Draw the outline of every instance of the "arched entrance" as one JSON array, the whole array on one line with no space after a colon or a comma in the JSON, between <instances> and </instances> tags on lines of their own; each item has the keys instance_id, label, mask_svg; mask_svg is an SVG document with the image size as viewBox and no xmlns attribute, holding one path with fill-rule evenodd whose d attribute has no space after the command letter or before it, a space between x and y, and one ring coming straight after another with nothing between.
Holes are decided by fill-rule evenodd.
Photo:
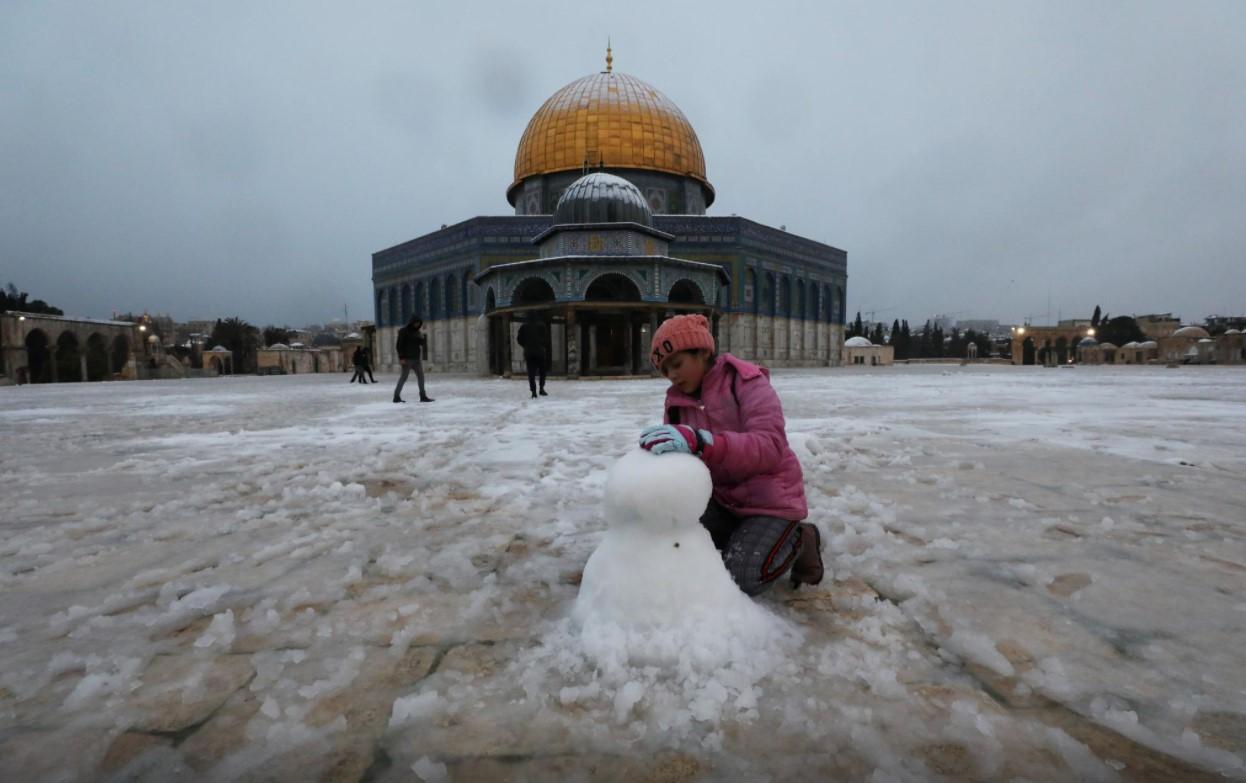
<instances>
[{"instance_id":1,"label":"arched entrance","mask_svg":"<svg viewBox=\"0 0 1246 783\"><path fill-rule=\"evenodd\" d=\"M54 381L54 376L48 337L42 330L34 329L27 334L25 341L29 383L49 383Z\"/></svg>"},{"instance_id":2,"label":"arched entrance","mask_svg":"<svg viewBox=\"0 0 1246 783\"><path fill-rule=\"evenodd\" d=\"M1061 365L1067 363L1069 359L1069 347L1068 340L1062 336L1056 339L1055 346L1055 355L1056 363Z\"/></svg>"},{"instance_id":3,"label":"arched entrance","mask_svg":"<svg viewBox=\"0 0 1246 783\"><path fill-rule=\"evenodd\" d=\"M1031 365L1035 364L1036 358L1036 347L1033 338L1027 337L1022 344L1022 365Z\"/></svg>"},{"instance_id":4,"label":"arched entrance","mask_svg":"<svg viewBox=\"0 0 1246 783\"><path fill-rule=\"evenodd\" d=\"M99 333L94 333L86 340L86 358L87 380L92 382L104 380L109 377L109 354L107 344L104 338Z\"/></svg>"},{"instance_id":5,"label":"arched entrance","mask_svg":"<svg viewBox=\"0 0 1246 783\"><path fill-rule=\"evenodd\" d=\"M58 337L55 354L56 368L56 377L59 382L75 382L83 380L82 375L82 358L78 339L72 332L66 331Z\"/></svg>"},{"instance_id":6,"label":"arched entrance","mask_svg":"<svg viewBox=\"0 0 1246 783\"><path fill-rule=\"evenodd\" d=\"M494 289L491 287L487 289L485 300L485 316L487 320L488 345L487 350L489 372L493 375L504 375L507 367L507 357L508 337L506 333L506 323L504 319L492 315L496 308L496 295Z\"/></svg>"},{"instance_id":7,"label":"arched entrance","mask_svg":"<svg viewBox=\"0 0 1246 783\"><path fill-rule=\"evenodd\" d=\"M634 282L622 274L612 273L602 275L590 284L585 294L585 302L598 305L588 309L580 322L581 344L589 349L581 352L582 373L593 375L606 375L639 373L639 350L641 318L631 318L633 311L627 308L612 308L609 304L638 303L642 300L639 290Z\"/></svg>"},{"instance_id":8,"label":"arched entrance","mask_svg":"<svg viewBox=\"0 0 1246 783\"><path fill-rule=\"evenodd\" d=\"M112 344L110 369L113 374L119 374L123 372L129 359L129 347L128 342L123 335L118 335L113 340Z\"/></svg>"}]
</instances>

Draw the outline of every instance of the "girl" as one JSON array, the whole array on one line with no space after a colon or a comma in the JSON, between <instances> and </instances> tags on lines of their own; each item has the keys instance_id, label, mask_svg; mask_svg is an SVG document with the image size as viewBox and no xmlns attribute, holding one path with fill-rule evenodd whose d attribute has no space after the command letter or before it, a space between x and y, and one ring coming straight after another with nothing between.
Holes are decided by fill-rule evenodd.
<instances>
[{"instance_id":1,"label":"girl","mask_svg":"<svg viewBox=\"0 0 1246 783\"><path fill-rule=\"evenodd\" d=\"M818 584L823 578L820 535L816 526L802 521L808 514L800 464L788 444L780 401L768 379L768 371L728 353L717 355L707 319L701 315L679 315L666 320L653 335L651 362L672 383L666 394L664 423L641 432L640 446L654 453L689 453L700 457L712 473L713 496L701 520L723 557L723 562L742 591L756 596L789 570L793 586Z\"/></svg>"}]
</instances>

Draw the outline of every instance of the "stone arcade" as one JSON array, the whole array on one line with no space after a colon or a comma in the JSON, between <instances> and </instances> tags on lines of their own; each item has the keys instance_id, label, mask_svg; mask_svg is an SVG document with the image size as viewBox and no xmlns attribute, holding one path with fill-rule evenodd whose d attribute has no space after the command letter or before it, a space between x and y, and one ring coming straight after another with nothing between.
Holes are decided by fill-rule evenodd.
<instances>
[{"instance_id":1,"label":"stone arcade","mask_svg":"<svg viewBox=\"0 0 1246 783\"><path fill-rule=\"evenodd\" d=\"M413 314L423 318L428 339L426 369L499 375L521 370L522 359L513 338L523 318L539 316L551 323L552 374L573 376L648 374L647 340L658 320L676 312L702 312L712 319L720 348L769 366L838 366L841 362L846 289L845 251L737 216L717 217L704 214L715 198L697 135L678 107L659 91L639 79L614 71L608 52L606 70L579 79L557 91L535 112L520 141L507 197L516 213L512 216L476 217L373 254L372 263L379 367L394 369L396 332Z\"/></svg>"}]
</instances>

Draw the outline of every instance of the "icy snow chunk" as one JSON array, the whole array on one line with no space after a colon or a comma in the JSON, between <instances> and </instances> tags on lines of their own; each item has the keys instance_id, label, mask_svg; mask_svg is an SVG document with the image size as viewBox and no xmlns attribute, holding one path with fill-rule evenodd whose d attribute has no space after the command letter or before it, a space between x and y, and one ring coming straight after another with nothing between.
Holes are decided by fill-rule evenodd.
<instances>
[{"instance_id":1,"label":"icy snow chunk","mask_svg":"<svg viewBox=\"0 0 1246 783\"><path fill-rule=\"evenodd\" d=\"M218 644L223 647L229 647L235 639L235 626L233 610L228 610L214 616L209 626L201 636L194 643L195 648L207 648Z\"/></svg>"},{"instance_id":2,"label":"icy snow chunk","mask_svg":"<svg viewBox=\"0 0 1246 783\"><path fill-rule=\"evenodd\" d=\"M1002 676L1010 677L1015 675L1015 670L1011 664L997 649L993 640L986 635L959 628L945 641L942 646L959 656L984 666Z\"/></svg>"},{"instance_id":3,"label":"icy snow chunk","mask_svg":"<svg viewBox=\"0 0 1246 783\"><path fill-rule=\"evenodd\" d=\"M433 715L446 704L445 700L434 690L406 697L402 697L394 701L389 724L391 728L398 726Z\"/></svg>"},{"instance_id":4,"label":"icy snow chunk","mask_svg":"<svg viewBox=\"0 0 1246 783\"><path fill-rule=\"evenodd\" d=\"M411 768L418 778L426 783L442 783L448 780L448 772L446 764L438 762L434 762L425 755L412 764Z\"/></svg>"}]
</instances>

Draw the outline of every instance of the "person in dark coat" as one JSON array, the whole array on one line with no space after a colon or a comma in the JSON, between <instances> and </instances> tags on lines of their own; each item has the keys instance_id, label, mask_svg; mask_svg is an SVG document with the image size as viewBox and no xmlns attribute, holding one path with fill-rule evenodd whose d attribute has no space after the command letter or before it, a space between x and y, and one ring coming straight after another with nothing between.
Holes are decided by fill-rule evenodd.
<instances>
[{"instance_id":1,"label":"person in dark coat","mask_svg":"<svg viewBox=\"0 0 1246 783\"><path fill-rule=\"evenodd\" d=\"M373 374L371 349L367 347L363 347L363 369L366 372L370 382L374 384L377 383Z\"/></svg>"},{"instance_id":2,"label":"person in dark coat","mask_svg":"<svg viewBox=\"0 0 1246 783\"><path fill-rule=\"evenodd\" d=\"M435 401L426 395L424 375L421 360L422 350L426 344L427 338L421 331L423 322L418 316L412 316L408 324L399 330L396 342L396 351L402 367L402 372L394 392L393 403L405 402L401 397L401 392L411 370L415 370L420 395L419 402L430 402Z\"/></svg>"},{"instance_id":3,"label":"person in dark coat","mask_svg":"<svg viewBox=\"0 0 1246 783\"><path fill-rule=\"evenodd\" d=\"M545 390L546 376L549 363L549 354L548 345L550 336L548 327L540 316L534 314L529 316L527 321L521 325L517 335L517 341L522 348L527 369L529 384L532 398L538 398L538 385L537 381L539 375L539 395L548 396Z\"/></svg>"},{"instance_id":4,"label":"person in dark coat","mask_svg":"<svg viewBox=\"0 0 1246 783\"><path fill-rule=\"evenodd\" d=\"M352 362L354 369L354 373L350 380L351 384L356 382L366 384L367 382L364 378L365 365L366 361L362 346L357 346L352 355Z\"/></svg>"}]
</instances>

